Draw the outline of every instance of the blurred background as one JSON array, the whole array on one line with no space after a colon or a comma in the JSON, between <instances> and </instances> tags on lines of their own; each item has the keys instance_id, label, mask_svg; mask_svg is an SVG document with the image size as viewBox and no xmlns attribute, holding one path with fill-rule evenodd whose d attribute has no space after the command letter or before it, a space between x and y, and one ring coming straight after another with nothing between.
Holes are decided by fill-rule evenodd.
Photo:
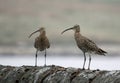
<instances>
[{"instance_id":1,"label":"blurred background","mask_svg":"<svg viewBox=\"0 0 120 83\"><path fill-rule=\"evenodd\" d=\"M69 31L61 35L62 31L75 25L75 24L79 24L81 28L81 34L87 37L92 40L101 48L107 51L108 52L107 56L101 56L93 55L92 58L91 68L94 69L98 69L96 68L111 70L111 69L115 70L119 70L120 68L120 0L0 0L0 64L5 65L13 65L17 66L28 65L34 65L34 57L36 50L33 46L35 37L36 37L40 34L38 33L37 33L29 39L28 36L34 31L39 29L39 27L44 26L46 29L47 35L49 40L51 44L51 48L47 50L47 64L49 65L53 64L55 65L59 65L67 67L80 67L81 69L83 62L83 56L82 51L79 50L76 45L74 38L74 33L73 31ZM39 52L38 62L39 60L38 65L41 65L40 66L44 64L44 52ZM86 69L87 67L88 62L87 60Z\"/></svg>"}]
</instances>

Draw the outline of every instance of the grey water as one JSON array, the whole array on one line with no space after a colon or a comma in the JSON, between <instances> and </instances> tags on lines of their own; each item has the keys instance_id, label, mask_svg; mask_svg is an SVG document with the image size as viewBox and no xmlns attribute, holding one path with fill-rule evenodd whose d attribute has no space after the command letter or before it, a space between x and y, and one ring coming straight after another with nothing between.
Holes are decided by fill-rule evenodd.
<instances>
[{"instance_id":1,"label":"grey water","mask_svg":"<svg viewBox=\"0 0 120 83\"><path fill-rule=\"evenodd\" d=\"M91 68L91 69L95 69L108 70L120 70L120 57L117 57L113 58L115 57L101 56L97 56L95 57L96 56L92 57ZM69 67L82 68L83 62L83 57L75 56L66 57L60 56L47 56L47 65L57 65L67 67ZM27 65L32 66L34 66L35 60L34 62L35 58L33 54L33 56L29 55L31 56L27 55L29 56L18 55L20 56L4 56L0 57L0 63L3 65L19 66ZM38 56L38 66L43 66L44 64L44 56ZM88 62L87 60L86 64L86 68L87 68ZM87 58L88 60L88 57Z\"/></svg>"},{"instance_id":2,"label":"grey water","mask_svg":"<svg viewBox=\"0 0 120 83\"><path fill-rule=\"evenodd\" d=\"M48 50L47 57L47 65L57 65L65 67L69 67L82 68L83 64L83 62L84 58L82 53L78 48L69 46L70 47L64 47L60 48L54 47L53 48ZM91 69L109 70L120 70L120 45L107 45L105 46L100 46L103 48L108 52L106 55L107 56L102 56L93 54L92 56ZM0 54L0 64L3 65L20 66L26 65L33 66L34 66L35 60L35 53L34 55L35 49L31 49L31 51L28 51L32 53L30 54L19 54L11 55L7 54L9 55L4 55ZM44 52L38 54L38 66L43 66L44 64L45 59L44 56ZM86 70L88 66L88 62L89 58L87 53L87 56L86 66ZM53 50L54 48L54 52Z\"/></svg>"}]
</instances>

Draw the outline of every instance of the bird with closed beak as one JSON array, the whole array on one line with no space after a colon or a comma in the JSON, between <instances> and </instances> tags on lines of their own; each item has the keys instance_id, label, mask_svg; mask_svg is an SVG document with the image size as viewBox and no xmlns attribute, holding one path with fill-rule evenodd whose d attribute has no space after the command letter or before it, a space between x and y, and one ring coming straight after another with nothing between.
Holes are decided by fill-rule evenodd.
<instances>
[{"instance_id":1,"label":"bird with closed beak","mask_svg":"<svg viewBox=\"0 0 120 83\"><path fill-rule=\"evenodd\" d=\"M91 53L97 54L100 55L105 55L106 52L107 54L107 52L98 47L93 41L87 38L82 35L81 36L80 30L80 26L76 24L77 25L75 25L72 27L65 30L60 34L62 34L67 31L70 30L74 30L75 34L74 32L74 37L77 45L79 49L81 49L83 53L84 57L83 69L85 69L86 57L86 53L90 54L89 55L89 60L88 69L90 69L91 59Z\"/></svg>"},{"instance_id":2,"label":"bird with closed beak","mask_svg":"<svg viewBox=\"0 0 120 83\"><path fill-rule=\"evenodd\" d=\"M34 47L36 48L35 61L35 66L37 66L37 57L38 51L44 51L45 53L44 57L45 55L45 62L44 66L46 66L46 49L50 48L50 44L48 39L46 35L46 32L44 27L41 27L40 29L36 31L31 34L30 34L29 38L34 34L38 32L40 32L40 35L39 36L35 38Z\"/></svg>"}]
</instances>

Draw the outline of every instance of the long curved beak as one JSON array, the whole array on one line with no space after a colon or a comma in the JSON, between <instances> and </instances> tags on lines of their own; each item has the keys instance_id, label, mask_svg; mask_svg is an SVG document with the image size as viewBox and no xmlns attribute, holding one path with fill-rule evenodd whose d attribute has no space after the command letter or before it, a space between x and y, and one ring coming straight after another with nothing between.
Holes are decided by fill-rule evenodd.
<instances>
[{"instance_id":1,"label":"long curved beak","mask_svg":"<svg viewBox=\"0 0 120 83\"><path fill-rule=\"evenodd\" d=\"M37 32L41 31L39 30L38 30L34 32L29 35L29 38L34 34Z\"/></svg>"},{"instance_id":2,"label":"long curved beak","mask_svg":"<svg viewBox=\"0 0 120 83\"><path fill-rule=\"evenodd\" d=\"M65 30L60 34L62 34L67 31L75 28L72 28L74 27L70 28L69 28Z\"/></svg>"}]
</instances>

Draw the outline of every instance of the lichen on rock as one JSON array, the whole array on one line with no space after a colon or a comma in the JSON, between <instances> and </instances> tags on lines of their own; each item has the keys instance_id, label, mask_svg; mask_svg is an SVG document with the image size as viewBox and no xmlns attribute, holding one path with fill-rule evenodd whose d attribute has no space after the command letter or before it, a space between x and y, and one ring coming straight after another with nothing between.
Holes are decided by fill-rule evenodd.
<instances>
[{"instance_id":1,"label":"lichen on rock","mask_svg":"<svg viewBox=\"0 0 120 83\"><path fill-rule=\"evenodd\" d=\"M120 70L108 71L91 70L84 70L70 67L66 68L59 66L53 66L55 65L48 66L44 67L46 66L40 66L36 67L32 66L23 66L19 67L7 66L0 65L0 83L120 83Z\"/></svg>"}]
</instances>

